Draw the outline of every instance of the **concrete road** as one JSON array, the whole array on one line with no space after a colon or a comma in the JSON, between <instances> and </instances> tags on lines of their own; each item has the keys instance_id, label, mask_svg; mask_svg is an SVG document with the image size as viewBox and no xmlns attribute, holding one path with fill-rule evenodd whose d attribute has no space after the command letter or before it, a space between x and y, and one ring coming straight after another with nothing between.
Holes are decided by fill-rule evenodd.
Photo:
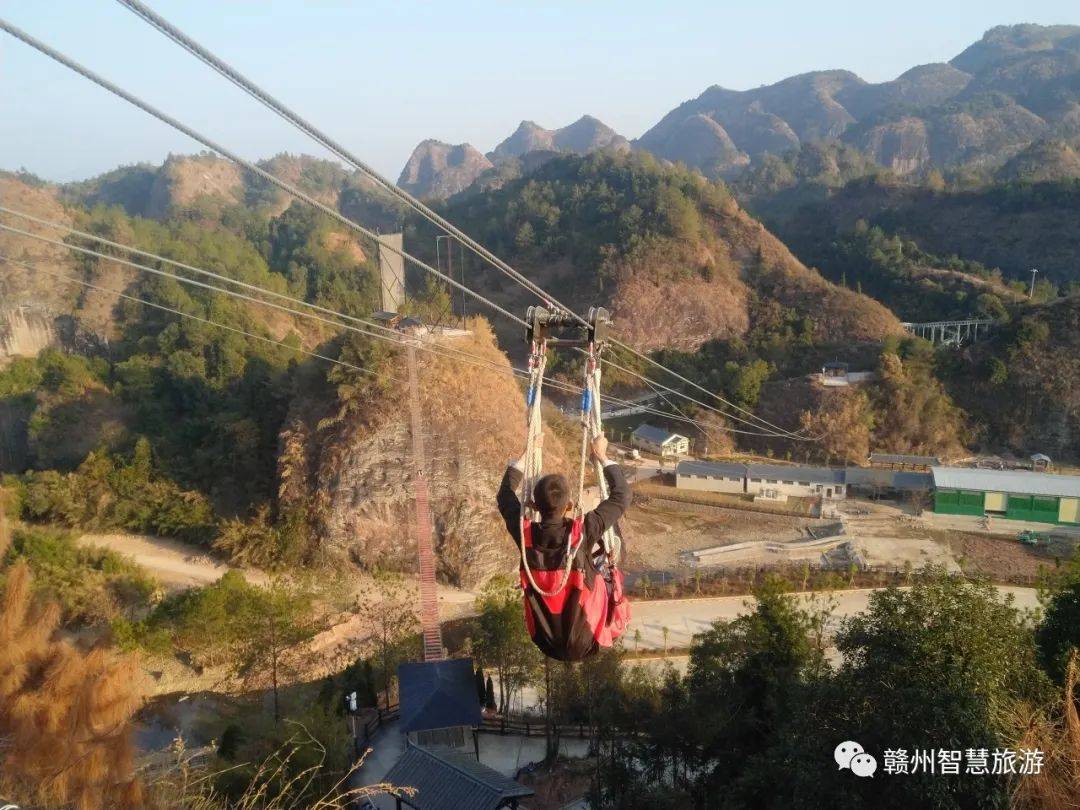
<instances>
[{"instance_id":1,"label":"concrete road","mask_svg":"<svg viewBox=\"0 0 1080 810\"><path fill-rule=\"evenodd\" d=\"M718 619L729 621L753 609L753 597L745 596L676 600L634 601L631 606L631 621L625 636L626 649L665 649L664 628L667 628L667 648L689 647L693 636L706 630ZM802 598L808 600L816 598L824 605L823 600L831 596L835 603L833 618L837 619L862 612L867 608L869 596L875 589L855 589L803 594ZM1010 594L1014 596L1016 606L1022 609L1034 609L1038 607L1036 589L1010 586L997 586L1001 595Z\"/></svg>"}]
</instances>

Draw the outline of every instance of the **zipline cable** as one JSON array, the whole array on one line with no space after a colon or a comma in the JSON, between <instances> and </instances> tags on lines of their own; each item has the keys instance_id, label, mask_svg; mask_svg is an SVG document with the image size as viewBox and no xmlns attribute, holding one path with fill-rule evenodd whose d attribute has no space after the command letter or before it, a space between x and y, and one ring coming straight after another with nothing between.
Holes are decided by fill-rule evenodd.
<instances>
[{"instance_id":1,"label":"zipline cable","mask_svg":"<svg viewBox=\"0 0 1080 810\"><path fill-rule=\"evenodd\" d=\"M397 186L289 108L144 4L135 0L117 0L124 6L257 100L344 161L361 172L380 187L462 242L474 252L545 301L574 313L509 265L409 193ZM585 320L575 314L576 318L584 325Z\"/></svg>"},{"instance_id":2,"label":"zipline cable","mask_svg":"<svg viewBox=\"0 0 1080 810\"><path fill-rule=\"evenodd\" d=\"M14 216L42 225L64 231L72 235L112 247L133 254L171 265L181 269L246 289L258 292L278 299L288 301L327 314L374 328L390 331L394 330L369 320L332 310L310 302L221 274L117 242L95 234L79 230L67 224L43 219L22 211L0 205L0 212Z\"/></svg>"},{"instance_id":3,"label":"zipline cable","mask_svg":"<svg viewBox=\"0 0 1080 810\"><path fill-rule=\"evenodd\" d=\"M307 203L349 229L356 231L383 247L451 285L523 326L524 320L497 304L447 276L421 260L390 244L380 240L378 234L357 223L284 181L187 126L176 119L130 93L86 67L61 53L5 20L0 19L0 28L26 44L193 139L301 201Z\"/></svg>"},{"instance_id":4,"label":"zipline cable","mask_svg":"<svg viewBox=\"0 0 1080 810\"><path fill-rule=\"evenodd\" d=\"M0 28L30 46L192 138L300 200L307 203L349 228L355 230L435 276L520 324L525 325L522 319L480 294L459 283L422 261L399 249L380 241L377 235L254 164L242 158L107 80L13 25L0 18ZM662 369L697 387L721 401L727 403L722 397L699 386L628 346L617 341L613 342ZM783 430L728 402L733 407L748 413L756 420L778 430ZM472 241L463 233L454 229L456 235L468 244ZM584 323L582 317L566 308L574 318ZM552 297L544 294L545 299L558 304ZM761 433L756 435L778 435ZM792 438L791 434L780 434Z\"/></svg>"},{"instance_id":5,"label":"zipline cable","mask_svg":"<svg viewBox=\"0 0 1080 810\"><path fill-rule=\"evenodd\" d=\"M0 261L82 286L96 291L114 295L129 301L157 309L180 317L192 320L270 344L355 371L391 380L406 385L406 380L381 372L377 372L342 360L317 353L235 327L161 304L149 301L113 288L103 287L76 277L52 271L0 254Z\"/></svg>"},{"instance_id":6,"label":"zipline cable","mask_svg":"<svg viewBox=\"0 0 1080 810\"><path fill-rule=\"evenodd\" d=\"M127 260L16 228L0 223L0 229L52 245L120 264L145 272L256 304L264 305L295 316L308 319L401 346L410 342L401 333L375 324L389 335L372 332L349 323L344 323L251 296L242 293ZM526 371L518 369L509 370L496 361L483 358L453 347L444 345L436 347L429 344L422 344L416 347L426 352L500 373L509 373L519 376L528 376ZM692 424L707 433L706 427L687 417L682 418L656 409L646 409L642 412ZM634 406L632 402L605 395L604 400L611 404L627 406ZM551 382L556 388L570 394L578 393L575 388ZM723 427L723 431L753 435L764 435L759 433Z\"/></svg>"},{"instance_id":7,"label":"zipline cable","mask_svg":"<svg viewBox=\"0 0 1080 810\"><path fill-rule=\"evenodd\" d=\"M43 219L18 210L0 206L0 212L19 217L41 225L58 229L77 236L158 261L207 277L282 300L393 335L397 338L401 334L393 329L366 319L356 317L230 277L98 236L75 228L66 224ZM107 260L115 259L131 267L171 278L184 279L179 276L68 243L47 238L31 232L0 224L1 229ZM650 380L617 364L609 363L615 368L640 379L647 384L654 385ZM300 317L311 317L310 313L299 312L291 307L274 307ZM466 353L454 347L442 347L453 352L460 353L485 362L488 359ZM687 397L691 401L724 416L731 416L695 399ZM274 306L269 302L241 295L241 299ZM315 320L337 326L347 325L316 317ZM213 285L197 285L219 292L229 293ZM752 427L758 427L736 417L731 417ZM362 334L371 336L369 332L362 330L355 330ZM754 433L750 435L769 435ZM673 389L664 389L674 393Z\"/></svg>"},{"instance_id":8,"label":"zipline cable","mask_svg":"<svg viewBox=\"0 0 1080 810\"><path fill-rule=\"evenodd\" d=\"M168 21L138 0L117 0L121 4L272 111L341 159L361 172L379 186L465 245L477 255L542 299L568 312L583 325L587 325L586 320L526 277L488 249L412 195L383 176L344 147ZM731 408L746 414L762 426L778 431L783 437L800 440L811 440L769 422L761 417L692 381L619 340L613 338L612 343L712 397Z\"/></svg>"}]
</instances>

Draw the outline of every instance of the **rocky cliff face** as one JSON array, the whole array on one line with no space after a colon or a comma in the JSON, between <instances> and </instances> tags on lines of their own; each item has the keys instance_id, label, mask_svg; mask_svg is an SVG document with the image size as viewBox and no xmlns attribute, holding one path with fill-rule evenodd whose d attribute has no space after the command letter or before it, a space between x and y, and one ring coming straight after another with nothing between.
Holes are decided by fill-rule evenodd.
<instances>
[{"instance_id":1,"label":"rocky cliff face","mask_svg":"<svg viewBox=\"0 0 1080 810\"><path fill-rule=\"evenodd\" d=\"M19 306L0 310L0 369L15 357L35 357L42 349L58 343L58 336L50 313L23 306Z\"/></svg>"},{"instance_id":2,"label":"rocky cliff face","mask_svg":"<svg viewBox=\"0 0 1080 810\"><path fill-rule=\"evenodd\" d=\"M417 351L420 395L428 460L424 473L429 481L440 580L472 588L495 572L512 569L516 553L494 506L494 495L508 459L521 453L524 439L524 403L521 389L513 377ZM311 403L296 405L283 438L281 469L283 503L305 493L315 496L327 554L374 568L385 567L415 570L417 549L410 528L412 466L407 388L401 383L387 383L388 387L366 402L359 415L338 419L310 411ZM470 321L471 337L449 339L448 344L509 370L508 360L496 347L489 326L481 319ZM545 442L545 466L565 470L565 456L557 438L550 434ZM402 378L406 377L405 355L394 365Z\"/></svg>"},{"instance_id":3,"label":"rocky cliff face","mask_svg":"<svg viewBox=\"0 0 1080 810\"><path fill-rule=\"evenodd\" d=\"M445 198L462 191L469 186L485 171L494 166L490 160L469 144L450 145L433 139L424 141L415 148L398 180L398 186L421 198Z\"/></svg>"},{"instance_id":4,"label":"rocky cliff face","mask_svg":"<svg viewBox=\"0 0 1080 810\"><path fill-rule=\"evenodd\" d=\"M663 158L678 161L702 169L712 176L724 176L749 164L751 158L738 148L724 127L706 115L698 113L690 116L677 125L666 130L664 136L656 135L650 142L654 153Z\"/></svg>"},{"instance_id":5,"label":"rocky cliff face","mask_svg":"<svg viewBox=\"0 0 1080 810\"><path fill-rule=\"evenodd\" d=\"M65 285L54 278L17 265L4 264L0 279L0 299L5 307L23 305L32 307L37 311L54 313L67 312L76 300L77 292L73 285ZM16 179L0 177L0 198L5 206L51 221L69 225L73 221L64 206L58 201L56 188L51 186L35 187ZM0 231L0 254L27 264L56 272L70 273L73 267L70 252L66 249L5 231ZM57 240L63 240L63 232L6 214L2 220L11 227Z\"/></svg>"}]
</instances>

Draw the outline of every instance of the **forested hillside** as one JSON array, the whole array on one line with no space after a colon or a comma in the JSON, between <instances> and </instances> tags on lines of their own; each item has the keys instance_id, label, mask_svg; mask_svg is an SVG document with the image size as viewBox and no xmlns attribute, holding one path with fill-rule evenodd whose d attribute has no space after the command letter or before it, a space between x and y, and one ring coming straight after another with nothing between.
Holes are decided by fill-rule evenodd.
<instances>
[{"instance_id":1,"label":"forested hillside","mask_svg":"<svg viewBox=\"0 0 1080 810\"><path fill-rule=\"evenodd\" d=\"M82 529L120 529L175 537L218 549L233 560L273 568L334 558L368 566L411 568L416 555L399 538L409 510L408 425L402 421L403 352L357 333L340 333L327 324L4 231L0 238L0 253L20 263L3 266L4 330L20 322L13 313L32 310L48 328L43 350L4 358L0 367L0 473L9 474L21 517ZM170 158L163 167L127 169L65 188L13 176L0 178L6 206L343 314L365 318L380 307L373 247L304 205L286 206L251 180L234 177L220 160L205 156ZM507 363L481 319L457 350L482 355L505 376L420 354L424 419L446 442L429 446L430 477L440 483L434 502L442 579L474 585L508 559L490 496L521 424L523 406ZM392 210L332 163L276 157L275 169L346 212ZM445 316L449 301L444 291L423 282L410 292L409 308L433 321ZM5 223L63 241L64 232L8 214ZM124 180L145 174L156 178L140 190ZM349 368L330 365L303 352L343 360ZM559 442L549 442L549 462L559 464ZM87 245L86 240L68 235L70 244ZM93 284L92 291L65 277Z\"/></svg>"},{"instance_id":2,"label":"forested hillside","mask_svg":"<svg viewBox=\"0 0 1080 810\"><path fill-rule=\"evenodd\" d=\"M449 201L445 214L520 267L543 286L559 291L562 298L608 304L625 337L640 348L693 350L709 339L742 337L756 329L788 329L815 343L874 341L899 330L895 317L864 296L829 283L797 260L781 243L740 208L725 188L683 168L662 166L648 156L602 154L585 157L561 157L548 161L531 174L495 190ZM510 294L489 271L475 281L496 296Z\"/></svg>"},{"instance_id":3,"label":"forested hillside","mask_svg":"<svg viewBox=\"0 0 1080 810\"><path fill-rule=\"evenodd\" d=\"M562 300L611 306L620 336L710 389L784 427L831 436L827 443L763 443L751 437L719 441L726 422L710 414L713 449L737 447L799 458L859 462L871 448L953 455L971 446L1076 455L1071 301L1036 311L996 270L971 261L942 259L880 227L857 222L812 253L831 281L800 261L719 183L640 154L599 152L588 156L554 155L514 179L449 200L443 212ZM328 554L366 564L409 566L410 551L392 539L408 504L400 386L328 366L301 353L309 350L399 380L403 361L398 351L359 335L342 336L323 324L5 232L0 252L24 264L4 265L4 296L44 324L38 355L9 359L0 373L0 462L5 473L27 473L14 483L24 517L84 528L121 528L176 536L216 547L236 559L270 567L316 561ZM379 307L373 248L303 206L285 206L277 193L204 155L171 158L161 167L131 167L64 188L13 175L0 178L6 203L14 208L349 315L366 316ZM435 499L441 576L452 583L477 583L496 569L505 555L488 494L519 425L521 402L509 377L496 386L457 366L422 359L425 418L436 426L431 461L432 480L456 480L455 496ZM845 181L869 169L853 152L817 147L772 165L775 176L739 190L756 203L776 189L816 187L823 206L858 189ZM390 222L402 212L385 197L332 163L282 156L265 164L347 214ZM956 355L903 339L898 318L966 316L988 316L1003 324L992 343ZM474 320L468 349L497 367L521 352L521 334L509 324ZM837 357L879 374L865 390L826 396L804 378ZM466 282L514 312L530 302L499 274L474 262L465 264ZM436 321L452 309L446 290L410 272L410 308ZM406 223L407 248L434 262L432 233L411 218ZM118 291L204 320L190 320L122 298ZM620 392L641 391L633 379L613 372L607 379ZM57 230L8 216L5 222L62 239ZM99 287L90 291L47 273L72 276ZM459 392L448 409L443 394L450 384ZM1033 408L1041 397L1053 398L1053 407Z\"/></svg>"}]
</instances>

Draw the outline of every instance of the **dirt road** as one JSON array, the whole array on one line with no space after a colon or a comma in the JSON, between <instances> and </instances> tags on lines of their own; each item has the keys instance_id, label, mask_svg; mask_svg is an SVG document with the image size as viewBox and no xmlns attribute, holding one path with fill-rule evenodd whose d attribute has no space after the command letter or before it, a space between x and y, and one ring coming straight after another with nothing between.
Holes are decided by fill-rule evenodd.
<instances>
[{"instance_id":1,"label":"dirt road","mask_svg":"<svg viewBox=\"0 0 1080 810\"><path fill-rule=\"evenodd\" d=\"M234 567L210 557L204 549L177 541L151 536L127 534L85 534L78 539L80 544L104 547L131 557L150 572L168 589L179 590L194 586L205 585L215 581ZM261 583L267 581L267 575L261 571L249 569L239 569L249 581Z\"/></svg>"}]
</instances>

